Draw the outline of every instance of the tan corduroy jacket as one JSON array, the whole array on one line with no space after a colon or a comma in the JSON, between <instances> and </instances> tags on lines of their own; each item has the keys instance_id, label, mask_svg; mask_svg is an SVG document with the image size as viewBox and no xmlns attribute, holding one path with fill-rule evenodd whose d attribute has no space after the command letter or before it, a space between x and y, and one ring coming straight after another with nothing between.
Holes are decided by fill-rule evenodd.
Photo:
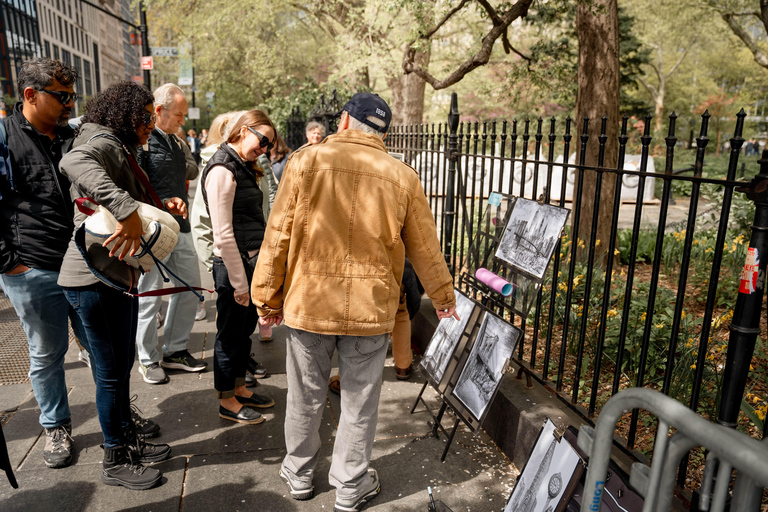
<instances>
[{"instance_id":1,"label":"tan corduroy jacket","mask_svg":"<svg viewBox=\"0 0 768 512\"><path fill-rule=\"evenodd\" d=\"M411 167L389 156L382 140L376 135L349 129L325 139L322 143L294 152L287 163L271 213L252 282L251 295L261 317L282 315L287 326L313 333L343 335L372 335L388 333L393 330L406 252L436 309L445 309L456 304L452 280L441 251L432 214L417 175Z\"/></svg>"}]
</instances>

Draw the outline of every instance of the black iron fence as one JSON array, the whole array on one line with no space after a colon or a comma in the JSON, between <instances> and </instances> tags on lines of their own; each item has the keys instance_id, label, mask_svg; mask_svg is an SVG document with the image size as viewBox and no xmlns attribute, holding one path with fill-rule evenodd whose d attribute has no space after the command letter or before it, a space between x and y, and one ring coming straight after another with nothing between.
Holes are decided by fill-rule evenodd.
<instances>
[{"instance_id":1,"label":"black iron fence","mask_svg":"<svg viewBox=\"0 0 768 512\"><path fill-rule=\"evenodd\" d=\"M293 149L297 149L307 143L305 131L306 124L311 121L316 121L320 123L325 127L326 136L336 132L341 107L345 103L339 99L336 89L331 92L331 98L326 99L325 94L322 94L317 104L308 117L304 115L299 107L295 107L292 111L287 121L287 131L285 140L289 147Z\"/></svg>"},{"instance_id":2,"label":"black iron fence","mask_svg":"<svg viewBox=\"0 0 768 512\"><path fill-rule=\"evenodd\" d=\"M602 222L595 207L589 246L580 251L576 225L561 239L533 309L526 318L515 317L511 309L488 293L474 296L521 327L525 334L514 361L590 421L609 397L627 387L655 387L715 420L719 395L730 412L720 411L719 422L735 424L744 391L744 383L731 384L733 372L746 379L758 329L764 274L759 275L749 312L737 301L744 263L755 244L748 246L749 230L740 236L733 222L732 201L739 200L739 215L744 216L742 209L752 206L736 188L746 183L735 180L743 141L744 111L739 112L722 176L708 176L703 171L708 152L709 113L702 114L700 134L695 140L695 157L688 176L673 169L679 144L675 134L675 114L670 115L669 131L660 148L666 155L662 172L652 172L650 117L645 119L642 135L633 136L626 117L620 120L602 120L602 136L589 138L586 128L590 120L584 120L582 132L577 134L570 120L503 121L460 123L455 94L447 124L392 126L386 141L391 152L400 153L418 172L434 214L446 258L462 291L471 294L466 278L474 234L490 193L495 191L570 208L577 219L583 202L600 198L601 177L616 176L609 239L597 242L594 237ZM760 161L765 169L751 185L750 198L767 201L768 158ZM595 167L575 162L573 153L578 143L581 155L593 144L599 145L600 159ZM636 410L624 423L628 449L636 447L639 416ZM728 328L747 337L739 363L731 353ZM604 168L603 156L606 144L618 144L618 165ZM622 123L617 142L606 140L606 122ZM590 175L597 178L588 198L575 193ZM669 222L674 190L677 199L675 223ZM635 137L639 155L630 156L631 137ZM606 245L600 260L597 243Z\"/></svg>"}]
</instances>

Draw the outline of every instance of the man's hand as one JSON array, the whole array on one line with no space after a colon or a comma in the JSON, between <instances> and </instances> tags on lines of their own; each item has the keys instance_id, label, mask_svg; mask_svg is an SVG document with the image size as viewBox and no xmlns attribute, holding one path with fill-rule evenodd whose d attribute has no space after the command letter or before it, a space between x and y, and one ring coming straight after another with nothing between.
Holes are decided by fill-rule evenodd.
<instances>
[{"instance_id":1,"label":"man's hand","mask_svg":"<svg viewBox=\"0 0 768 512\"><path fill-rule=\"evenodd\" d=\"M119 260L123 260L126 255L133 256L140 247L141 235L143 234L142 223L138 211L134 211L131 215L122 221L118 221L116 229L114 234L104 242L103 246L105 247L114 240L118 241L108 254L112 257L120 250Z\"/></svg>"},{"instance_id":2,"label":"man's hand","mask_svg":"<svg viewBox=\"0 0 768 512\"><path fill-rule=\"evenodd\" d=\"M30 267L20 263L10 271L5 274L8 275L14 275L22 273L27 271L30 270Z\"/></svg>"},{"instance_id":3,"label":"man's hand","mask_svg":"<svg viewBox=\"0 0 768 512\"><path fill-rule=\"evenodd\" d=\"M236 302L240 305L244 307L248 307L250 304L250 294L247 292L243 294L237 294L237 292L234 292L234 298Z\"/></svg>"},{"instance_id":4,"label":"man's hand","mask_svg":"<svg viewBox=\"0 0 768 512\"><path fill-rule=\"evenodd\" d=\"M268 327L269 326L276 325L276 326L280 325L284 317L280 316L273 316L271 317L263 318L259 318L259 322L260 324Z\"/></svg>"},{"instance_id":5,"label":"man's hand","mask_svg":"<svg viewBox=\"0 0 768 512\"><path fill-rule=\"evenodd\" d=\"M437 315L439 319L442 319L452 317L459 321L461 320L459 316L455 310L455 305L445 310L436 310Z\"/></svg>"},{"instance_id":6,"label":"man's hand","mask_svg":"<svg viewBox=\"0 0 768 512\"><path fill-rule=\"evenodd\" d=\"M187 208L185 203L182 199L178 197L174 197L165 201L165 206L168 211L172 214L182 216L185 220L187 217Z\"/></svg>"}]
</instances>

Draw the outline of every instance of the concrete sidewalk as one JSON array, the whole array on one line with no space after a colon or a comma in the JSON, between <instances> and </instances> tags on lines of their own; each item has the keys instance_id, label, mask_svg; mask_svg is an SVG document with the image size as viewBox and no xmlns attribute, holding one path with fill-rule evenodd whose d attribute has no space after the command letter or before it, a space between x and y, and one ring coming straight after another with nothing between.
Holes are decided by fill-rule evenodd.
<instances>
[{"instance_id":1,"label":"concrete sidewalk","mask_svg":"<svg viewBox=\"0 0 768 512\"><path fill-rule=\"evenodd\" d=\"M45 438L38 422L39 411L29 383L0 385L0 417L20 489L12 489L0 472L0 511L151 511L155 512L230 511L302 511L333 510L336 490L329 485L327 475L339 413L339 397L329 392L321 432L323 442L315 482L315 498L305 502L293 501L287 494L288 487L279 479L278 468L285 453L283 427L286 393L284 327L275 328L275 339L272 343L253 342L254 355L272 374L253 390L274 398L276 405L266 413L267 422L254 426L240 425L218 418L218 401L213 390L212 351L215 328L215 304L206 293L207 319L195 323L189 351L207 361L211 370L198 374L170 371L170 381L162 385L145 384L135 365L131 386L143 415L160 423L162 430L156 441L171 444L172 458L157 465L164 477L160 486L146 491L133 491L100 483L102 438L96 413L95 386L89 369L77 360L78 346L72 342L65 362L75 444L73 465L57 470L45 468L42 457ZM484 433L474 437L462 424L444 464L439 461L446 440L427 436L429 415L420 407L415 414L408 414L424 381L416 373L409 382L396 381L391 354L386 364L372 466L379 471L383 492L364 509L374 511L404 510L427 511L427 486L454 511L502 511L518 472ZM6 298L0 293L0 330L21 333ZM435 406L440 402L430 387L425 394ZM444 425L452 425L453 417L446 414ZM0 337L0 359L4 355Z\"/></svg>"}]
</instances>

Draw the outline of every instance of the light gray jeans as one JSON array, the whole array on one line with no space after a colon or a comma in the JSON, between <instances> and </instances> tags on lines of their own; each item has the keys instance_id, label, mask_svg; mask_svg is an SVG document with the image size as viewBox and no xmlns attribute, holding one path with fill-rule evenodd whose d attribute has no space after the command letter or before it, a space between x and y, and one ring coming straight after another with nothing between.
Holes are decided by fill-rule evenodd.
<instances>
[{"instance_id":1,"label":"light gray jeans","mask_svg":"<svg viewBox=\"0 0 768 512\"><path fill-rule=\"evenodd\" d=\"M370 336L346 336L324 335L288 328L287 340L287 377L288 387L285 423L285 435L287 454L283 462L283 474L297 483L311 483L321 444L319 432L331 369L331 360L334 350L338 350L341 391L341 414L334 446L329 481L337 490L337 496L355 496L368 482L367 474L376 427L383 369L390 334Z\"/></svg>"}]
</instances>

